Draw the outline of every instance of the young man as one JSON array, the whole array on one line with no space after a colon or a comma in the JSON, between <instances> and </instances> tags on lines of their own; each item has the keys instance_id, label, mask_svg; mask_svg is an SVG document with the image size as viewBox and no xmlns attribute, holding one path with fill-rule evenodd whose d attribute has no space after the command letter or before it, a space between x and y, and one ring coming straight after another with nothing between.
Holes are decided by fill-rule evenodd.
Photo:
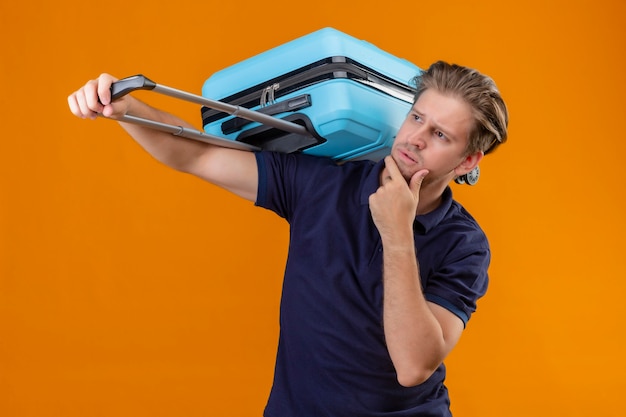
<instances>
[{"instance_id":1,"label":"young man","mask_svg":"<svg viewBox=\"0 0 626 417\"><path fill-rule=\"evenodd\" d=\"M485 155L507 139L508 111L493 81L474 70L438 61L419 77L416 100L397 135L390 155L378 163L362 161L337 165L330 160L298 154L238 151L183 139L135 125L122 124L129 134L156 159L178 170L198 176L276 213L289 221L291 237L281 302L280 334L273 388L265 411L265 417L348 416L449 416L449 398L443 382L445 375L444 359L456 344L466 324L487 287L490 252L487 239L475 220L452 197L449 182L471 171ZM67 98L72 112L79 117L94 118L99 113L113 118L128 114L188 127L185 122L127 96L111 104L109 88L114 79L105 73Z\"/></svg>"}]
</instances>

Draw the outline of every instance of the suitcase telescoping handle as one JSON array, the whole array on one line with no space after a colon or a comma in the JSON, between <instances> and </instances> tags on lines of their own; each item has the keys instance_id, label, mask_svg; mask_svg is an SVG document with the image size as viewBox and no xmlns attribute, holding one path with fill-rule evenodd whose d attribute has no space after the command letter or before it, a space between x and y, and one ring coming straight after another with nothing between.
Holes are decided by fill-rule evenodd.
<instances>
[{"instance_id":1,"label":"suitcase telescoping handle","mask_svg":"<svg viewBox=\"0 0 626 417\"><path fill-rule=\"evenodd\" d=\"M111 101L114 101L134 91L139 90L151 90L155 88L157 84L146 77L142 75L135 75L119 80L115 82L111 85Z\"/></svg>"},{"instance_id":2,"label":"suitcase telescoping handle","mask_svg":"<svg viewBox=\"0 0 626 417\"><path fill-rule=\"evenodd\" d=\"M112 102L134 91L141 90L151 90L172 97L199 104L225 112L229 114L289 132L305 136L312 136L304 126L239 106L230 104L196 95L180 90L157 84L141 74L118 80L111 85ZM129 115L125 115L118 120L148 127L173 134L173 135L215 144L220 146L248 150L259 150L260 148L247 144L204 133L196 130L183 127L165 124Z\"/></svg>"}]
</instances>

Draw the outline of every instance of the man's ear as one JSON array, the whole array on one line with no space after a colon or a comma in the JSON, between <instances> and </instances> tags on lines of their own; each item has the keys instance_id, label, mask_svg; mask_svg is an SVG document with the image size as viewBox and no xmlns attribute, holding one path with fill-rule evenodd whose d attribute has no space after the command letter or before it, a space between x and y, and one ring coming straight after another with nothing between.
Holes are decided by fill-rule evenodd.
<instances>
[{"instance_id":1,"label":"man's ear","mask_svg":"<svg viewBox=\"0 0 626 417\"><path fill-rule=\"evenodd\" d=\"M456 176L459 177L471 171L478 165L484 156L484 152L480 151L466 156L463 160L454 170Z\"/></svg>"}]
</instances>

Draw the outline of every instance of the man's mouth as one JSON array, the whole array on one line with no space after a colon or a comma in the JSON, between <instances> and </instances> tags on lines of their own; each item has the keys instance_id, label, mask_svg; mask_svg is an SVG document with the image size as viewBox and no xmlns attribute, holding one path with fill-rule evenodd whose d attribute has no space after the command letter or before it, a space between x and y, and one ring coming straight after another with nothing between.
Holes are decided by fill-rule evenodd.
<instances>
[{"instance_id":1,"label":"man's mouth","mask_svg":"<svg viewBox=\"0 0 626 417\"><path fill-rule=\"evenodd\" d=\"M407 162L412 163L416 163L418 162L417 158L408 151L404 150L400 150L399 152L402 158Z\"/></svg>"}]
</instances>

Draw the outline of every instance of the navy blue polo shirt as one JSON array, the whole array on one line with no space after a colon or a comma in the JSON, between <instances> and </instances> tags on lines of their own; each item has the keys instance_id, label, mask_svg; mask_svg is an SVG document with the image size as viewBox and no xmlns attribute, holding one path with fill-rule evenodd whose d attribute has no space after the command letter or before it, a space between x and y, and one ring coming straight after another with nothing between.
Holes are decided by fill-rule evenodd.
<instances>
[{"instance_id":1,"label":"navy blue polo shirt","mask_svg":"<svg viewBox=\"0 0 626 417\"><path fill-rule=\"evenodd\" d=\"M290 241L280 308L280 334L273 385L265 412L265 417L450 416L448 393L444 385L445 369L443 363L426 382L414 387L403 387L397 382L395 370L386 347L382 323L382 248L380 236L370 214L368 198L378 187L383 162L358 161L338 165L331 160L298 154L256 153L259 173L259 187L256 204L273 211L290 223ZM414 225L416 249L425 298L451 311L466 323L487 287L487 271L490 255L487 239L475 220L454 200L448 187L439 207L430 213L417 217Z\"/></svg>"}]
</instances>

